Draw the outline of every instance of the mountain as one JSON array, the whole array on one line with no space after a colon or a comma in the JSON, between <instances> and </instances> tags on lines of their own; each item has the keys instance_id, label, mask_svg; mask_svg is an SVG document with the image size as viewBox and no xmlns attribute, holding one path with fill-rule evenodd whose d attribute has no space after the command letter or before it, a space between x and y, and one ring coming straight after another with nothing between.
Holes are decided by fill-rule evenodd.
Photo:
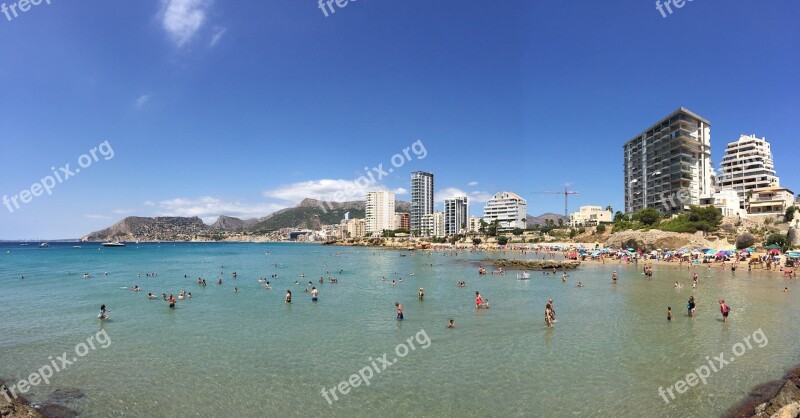
<instances>
[{"instance_id":1,"label":"mountain","mask_svg":"<svg viewBox=\"0 0 800 418\"><path fill-rule=\"evenodd\" d=\"M128 217L108 228L90 233L80 240L85 241L137 241L187 241L200 237L222 237L230 233L264 234L286 228L296 228L317 230L323 225L338 224L348 211L350 218L365 218L365 201L341 202L328 202L312 199L305 199L295 207L283 209L261 218L242 219L222 215L211 225L206 225L199 217ZM409 212L410 202L396 201L397 212Z\"/></svg>"},{"instance_id":2,"label":"mountain","mask_svg":"<svg viewBox=\"0 0 800 418\"><path fill-rule=\"evenodd\" d=\"M546 220L552 220L557 226L559 218L563 220L564 224L568 224L570 219L562 215L553 213L546 213L535 217L528 214L526 218L527 223L527 227L531 227L535 224L542 226L546 225Z\"/></svg>"},{"instance_id":3,"label":"mountain","mask_svg":"<svg viewBox=\"0 0 800 418\"><path fill-rule=\"evenodd\" d=\"M153 218L141 217L127 217L121 221L105 229L91 233L81 239L81 241L108 241L112 240L125 241L145 240L150 241L174 241L191 240L195 235L208 233L211 228L198 217L157 217Z\"/></svg>"}]
</instances>

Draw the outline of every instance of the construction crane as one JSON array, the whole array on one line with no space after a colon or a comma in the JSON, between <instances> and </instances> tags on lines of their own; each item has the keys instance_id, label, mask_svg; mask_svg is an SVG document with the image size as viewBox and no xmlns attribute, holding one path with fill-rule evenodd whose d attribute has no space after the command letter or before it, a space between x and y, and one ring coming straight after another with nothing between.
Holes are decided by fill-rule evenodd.
<instances>
[{"instance_id":1,"label":"construction crane","mask_svg":"<svg viewBox=\"0 0 800 418\"><path fill-rule=\"evenodd\" d=\"M536 194L555 194L564 195L565 210L564 215L569 220L568 205L568 201L569 195L578 195L580 192L568 190L568 184L565 184L563 191L553 191L535 192L532 193Z\"/></svg>"}]
</instances>

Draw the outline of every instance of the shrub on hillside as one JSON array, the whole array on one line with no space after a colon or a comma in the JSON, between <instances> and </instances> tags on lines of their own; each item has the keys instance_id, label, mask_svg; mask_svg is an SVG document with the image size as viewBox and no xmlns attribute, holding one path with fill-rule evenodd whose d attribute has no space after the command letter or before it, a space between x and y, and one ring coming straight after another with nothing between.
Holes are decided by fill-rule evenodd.
<instances>
[{"instance_id":1,"label":"shrub on hillside","mask_svg":"<svg viewBox=\"0 0 800 418\"><path fill-rule=\"evenodd\" d=\"M742 250L751 247L756 243L756 237L749 233L743 233L737 237L736 242L736 250Z\"/></svg>"}]
</instances>

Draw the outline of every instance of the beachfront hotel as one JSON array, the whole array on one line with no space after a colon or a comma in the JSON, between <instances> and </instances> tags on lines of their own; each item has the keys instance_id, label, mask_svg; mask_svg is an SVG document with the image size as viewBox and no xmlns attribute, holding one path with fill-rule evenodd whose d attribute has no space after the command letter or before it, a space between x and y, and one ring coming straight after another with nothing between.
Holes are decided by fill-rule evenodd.
<instances>
[{"instance_id":1,"label":"beachfront hotel","mask_svg":"<svg viewBox=\"0 0 800 418\"><path fill-rule=\"evenodd\" d=\"M509 192L500 192L493 196L487 203L484 208L484 215L483 219L488 225L498 220L498 232L503 231L509 231L517 228L526 229L527 207L527 201L515 193Z\"/></svg>"},{"instance_id":2,"label":"beachfront hotel","mask_svg":"<svg viewBox=\"0 0 800 418\"><path fill-rule=\"evenodd\" d=\"M406 229L406 230L410 229L410 213L398 212L395 216L395 227L398 229Z\"/></svg>"},{"instance_id":3,"label":"beachfront hotel","mask_svg":"<svg viewBox=\"0 0 800 418\"><path fill-rule=\"evenodd\" d=\"M367 236L375 236L382 235L384 230L395 230L395 193L385 191L378 191L368 192L366 202L365 215L366 219L365 232Z\"/></svg>"},{"instance_id":4,"label":"beachfront hotel","mask_svg":"<svg viewBox=\"0 0 800 418\"><path fill-rule=\"evenodd\" d=\"M735 190L738 194L742 209L745 208L748 192L780 185L779 178L776 174L770 145L765 138L758 138L754 135L741 135L740 139L727 144L725 155L722 160L719 175L717 179L717 186L719 190L730 189Z\"/></svg>"},{"instance_id":5,"label":"beachfront hotel","mask_svg":"<svg viewBox=\"0 0 800 418\"><path fill-rule=\"evenodd\" d=\"M711 196L714 192L714 173L711 160L710 122L685 108L681 107L624 144L624 172L625 212L630 213L646 208L654 208L665 214L679 213L694 205L699 205L702 198Z\"/></svg>"},{"instance_id":6,"label":"beachfront hotel","mask_svg":"<svg viewBox=\"0 0 800 418\"><path fill-rule=\"evenodd\" d=\"M421 234L422 229L422 220L423 216L433 213L434 203L434 179L432 173L420 171L411 172L411 189L410 222L411 234Z\"/></svg>"},{"instance_id":7,"label":"beachfront hotel","mask_svg":"<svg viewBox=\"0 0 800 418\"><path fill-rule=\"evenodd\" d=\"M444 204L444 230L446 236L452 236L466 232L468 226L469 212L468 198L465 196L456 196L451 198L445 199Z\"/></svg>"}]
</instances>

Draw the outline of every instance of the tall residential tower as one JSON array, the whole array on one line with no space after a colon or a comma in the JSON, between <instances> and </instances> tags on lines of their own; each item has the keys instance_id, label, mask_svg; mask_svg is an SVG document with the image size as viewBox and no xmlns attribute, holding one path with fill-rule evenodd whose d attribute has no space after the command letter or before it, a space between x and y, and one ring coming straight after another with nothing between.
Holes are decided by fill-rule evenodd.
<instances>
[{"instance_id":1,"label":"tall residential tower","mask_svg":"<svg viewBox=\"0 0 800 418\"><path fill-rule=\"evenodd\" d=\"M742 135L739 140L728 144L726 148L726 153L722 160L720 171L717 181L718 189L732 189L738 193L741 204L741 209L745 208L748 192L780 185L774 166L770 145L765 138L758 138L753 135L748 136Z\"/></svg>"},{"instance_id":2,"label":"tall residential tower","mask_svg":"<svg viewBox=\"0 0 800 418\"><path fill-rule=\"evenodd\" d=\"M624 144L624 168L625 212L630 213L646 208L654 208L665 214L680 213L692 205L699 205L701 198L712 196L714 192L714 174L711 161L710 122L685 108L681 107Z\"/></svg>"},{"instance_id":3,"label":"tall residential tower","mask_svg":"<svg viewBox=\"0 0 800 418\"><path fill-rule=\"evenodd\" d=\"M468 230L469 214L468 198L465 196L458 196L450 198L444 200L444 224L445 234L448 236L454 236L465 232Z\"/></svg>"},{"instance_id":4,"label":"tall residential tower","mask_svg":"<svg viewBox=\"0 0 800 418\"><path fill-rule=\"evenodd\" d=\"M366 220L365 231L367 235L375 236L382 235L384 230L395 230L395 194L387 191L374 191L367 194L365 213Z\"/></svg>"},{"instance_id":5,"label":"tall residential tower","mask_svg":"<svg viewBox=\"0 0 800 418\"><path fill-rule=\"evenodd\" d=\"M411 173L411 185L410 228L412 234L420 234L422 227L422 218L426 215L433 213L434 205L434 181L432 173L420 171L416 171Z\"/></svg>"}]
</instances>

